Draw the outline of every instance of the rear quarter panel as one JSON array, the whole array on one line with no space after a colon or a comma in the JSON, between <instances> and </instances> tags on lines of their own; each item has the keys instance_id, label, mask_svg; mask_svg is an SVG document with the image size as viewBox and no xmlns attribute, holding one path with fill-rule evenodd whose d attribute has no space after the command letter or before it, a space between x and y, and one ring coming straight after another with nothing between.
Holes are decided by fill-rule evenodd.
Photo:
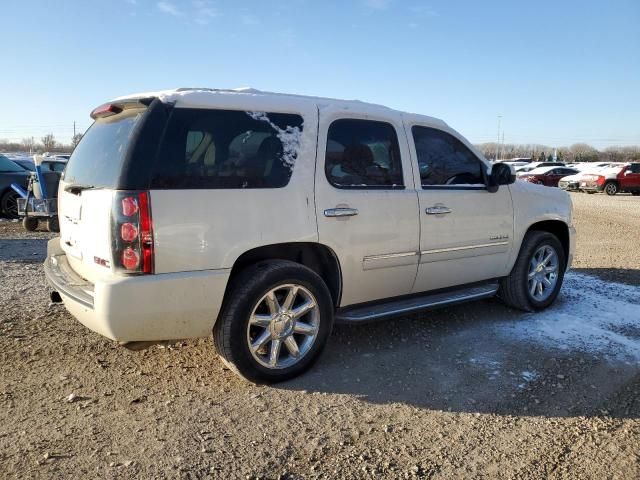
<instances>
[{"instance_id":1,"label":"rear quarter panel","mask_svg":"<svg viewBox=\"0 0 640 480\"><path fill-rule=\"evenodd\" d=\"M286 242L313 242L318 241L313 190L318 116L314 105L295 111L287 110L286 113L297 113L303 117L303 129L300 147L289 183L284 188L246 189L216 189L154 190L150 192L155 244L155 273L163 273L231 268L241 254L256 247ZM280 112L275 105L257 105L254 98L253 103L228 105L219 108L245 109L249 111Z\"/></svg>"}]
</instances>

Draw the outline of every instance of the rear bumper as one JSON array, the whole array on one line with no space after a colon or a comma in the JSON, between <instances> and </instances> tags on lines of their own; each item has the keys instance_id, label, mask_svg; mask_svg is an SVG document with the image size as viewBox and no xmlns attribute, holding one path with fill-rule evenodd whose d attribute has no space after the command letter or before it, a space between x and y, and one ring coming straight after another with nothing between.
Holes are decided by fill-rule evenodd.
<instances>
[{"instance_id":1,"label":"rear bumper","mask_svg":"<svg viewBox=\"0 0 640 480\"><path fill-rule=\"evenodd\" d=\"M69 264L57 238L49 241L47 258L44 265L47 281L53 290L59 293L67 310L86 327L106 337L120 342L169 340L185 338L203 337L210 334L219 312L229 276L230 270L216 270L133 276L116 276L92 284L78 276Z\"/></svg>"}]
</instances>

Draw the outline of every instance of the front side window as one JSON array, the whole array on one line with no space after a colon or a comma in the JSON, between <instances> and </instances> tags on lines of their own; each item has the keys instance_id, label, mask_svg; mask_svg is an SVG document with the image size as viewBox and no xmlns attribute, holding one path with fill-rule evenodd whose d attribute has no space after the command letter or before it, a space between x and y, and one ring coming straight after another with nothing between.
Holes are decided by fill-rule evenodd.
<instances>
[{"instance_id":1,"label":"front side window","mask_svg":"<svg viewBox=\"0 0 640 480\"><path fill-rule=\"evenodd\" d=\"M403 182L400 152L395 128L389 123L376 121L353 119L341 119L333 122L328 129L325 163L325 171L327 178L332 185L338 188L349 189L375 188L382 189L404 189Z\"/></svg>"},{"instance_id":2,"label":"front side window","mask_svg":"<svg viewBox=\"0 0 640 480\"><path fill-rule=\"evenodd\" d=\"M152 179L152 188L205 188L226 189L253 188L280 188L288 185L298 153L303 125L302 117L294 114L177 108L169 122Z\"/></svg>"},{"instance_id":3,"label":"front side window","mask_svg":"<svg viewBox=\"0 0 640 480\"><path fill-rule=\"evenodd\" d=\"M450 134L440 130L428 127L412 126L412 133L418 159L422 187L441 186L484 186L483 164L461 141Z\"/></svg>"}]
</instances>

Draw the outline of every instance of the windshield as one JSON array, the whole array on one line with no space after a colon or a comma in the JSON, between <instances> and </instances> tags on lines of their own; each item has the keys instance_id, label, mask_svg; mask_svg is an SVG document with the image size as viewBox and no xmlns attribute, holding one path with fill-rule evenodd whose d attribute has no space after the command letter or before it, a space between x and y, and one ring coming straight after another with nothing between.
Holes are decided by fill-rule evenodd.
<instances>
[{"instance_id":1,"label":"windshield","mask_svg":"<svg viewBox=\"0 0 640 480\"><path fill-rule=\"evenodd\" d=\"M0 172L5 173L23 172L26 170L4 156L0 154Z\"/></svg>"},{"instance_id":2,"label":"windshield","mask_svg":"<svg viewBox=\"0 0 640 480\"><path fill-rule=\"evenodd\" d=\"M97 119L85 134L71 156L64 174L64 181L69 184L89 185L94 187L115 188L120 174L121 166L135 128L146 109L130 109L114 116Z\"/></svg>"}]
</instances>

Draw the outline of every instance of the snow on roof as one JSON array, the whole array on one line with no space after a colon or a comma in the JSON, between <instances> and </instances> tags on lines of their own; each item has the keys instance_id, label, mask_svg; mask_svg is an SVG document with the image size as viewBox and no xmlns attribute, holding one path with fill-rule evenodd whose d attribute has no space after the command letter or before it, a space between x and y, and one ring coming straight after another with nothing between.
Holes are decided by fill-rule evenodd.
<instances>
[{"instance_id":1,"label":"snow on roof","mask_svg":"<svg viewBox=\"0 0 640 480\"><path fill-rule=\"evenodd\" d=\"M382 105L364 102L357 100L344 100L331 98L272 92L244 87L233 89L195 88L183 88L139 93L118 97L112 101L119 101L138 98L155 97L166 103L173 103L178 107L220 107L244 109L251 104L255 104L254 109L263 108L266 112L271 105L277 111L285 109L296 110L302 112L310 108L339 108L361 113L372 113L387 114L392 113L401 114L409 120L447 127L445 122L434 117L398 111Z\"/></svg>"}]
</instances>

